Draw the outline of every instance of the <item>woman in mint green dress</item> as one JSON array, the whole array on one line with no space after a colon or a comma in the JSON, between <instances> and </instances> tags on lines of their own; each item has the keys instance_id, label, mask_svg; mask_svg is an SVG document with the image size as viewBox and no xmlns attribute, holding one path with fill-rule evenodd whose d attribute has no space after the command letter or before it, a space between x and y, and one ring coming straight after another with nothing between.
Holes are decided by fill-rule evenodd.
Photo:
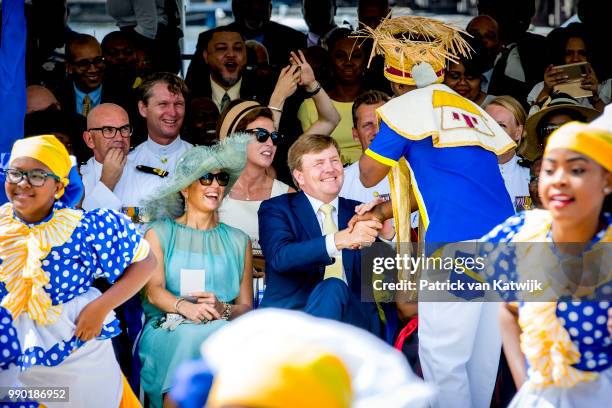
<instances>
[{"instance_id":1,"label":"woman in mint green dress","mask_svg":"<svg viewBox=\"0 0 612 408\"><path fill-rule=\"evenodd\" d=\"M248 236L239 230L217 221L216 211L244 167L246 159L246 146L250 138L244 135L235 135L212 147L195 147L184 153L167 183L156 193L147 206L153 221L145 236L159 261L152 278L145 287L143 304L146 320L139 346L139 353L142 364L141 380L152 407L161 407L177 367L181 363L199 357L201 344L215 331L224 326L230 320L250 310L252 299L252 253Z\"/></svg>"}]
</instances>

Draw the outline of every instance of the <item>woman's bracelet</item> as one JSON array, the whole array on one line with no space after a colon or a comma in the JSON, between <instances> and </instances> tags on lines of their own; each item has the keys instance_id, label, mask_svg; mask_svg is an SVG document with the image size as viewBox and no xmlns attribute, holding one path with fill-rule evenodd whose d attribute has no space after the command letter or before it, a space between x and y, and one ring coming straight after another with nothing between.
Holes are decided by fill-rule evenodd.
<instances>
[{"instance_id":1,"label":"woman's bracelet","mask_svg":"<svg viewBox=\"0 0 612 408\"><path fill-rule=\"evenodd\" d=\"M229 320L231 316L231 304L226 302L222 302L224 307L224 310L222 314L221 315L221 319L224 320Z\"/></svg>"},{"instance_id":2,"label":"woman's bracelet","mask_svg":"<svg viewBox=\"0 0 612 408\"><path fill-rule=\"evenodd\" d=\"M283 112L283 110L279 108L272 106L268 106L268 107L270 110L278 112L282 114Z\"/></svg>"},{"instance_id":3,"label":"woman's bracelet","mask_svg":"<svg viewBox=\"0 0 612 408\"><path fill-rule=\"evenodd\" d=\"M181 303L185 301L185 298L179 297L178 297L175 302L174 305L174 310L177 314L181 314L178 308L178 307Z\"/></svg>"}]
</instances>

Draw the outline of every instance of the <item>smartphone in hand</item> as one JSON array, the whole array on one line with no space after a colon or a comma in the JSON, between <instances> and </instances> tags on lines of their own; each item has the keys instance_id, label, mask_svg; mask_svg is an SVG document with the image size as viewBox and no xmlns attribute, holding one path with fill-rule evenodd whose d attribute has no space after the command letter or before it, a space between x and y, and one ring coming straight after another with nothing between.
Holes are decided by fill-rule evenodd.
<instances>
[{"instance_id":1,"label":"smartphone in hand","mask_svg":"<svg viewBox=\"0 0 612 408\"><path fill-rule=\"evenodd\" d=\"M578 62L580 63L575 63L557 66L555 68L563 71L567 77L567 79L565 83L555 85L553 89L557 92L565 93L575 98L590 97L594 94L589 90L583 89L581 86L582 79L588 74L592 68L588 62Z\"/></svg>"}]
</instances>

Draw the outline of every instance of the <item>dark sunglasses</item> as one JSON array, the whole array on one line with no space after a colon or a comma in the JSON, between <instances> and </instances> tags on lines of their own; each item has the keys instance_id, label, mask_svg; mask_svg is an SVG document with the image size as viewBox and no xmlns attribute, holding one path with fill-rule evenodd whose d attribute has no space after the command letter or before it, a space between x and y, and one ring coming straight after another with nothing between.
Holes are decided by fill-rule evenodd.
<instances>
[{"instance_id":1,"label":"dark sunglasses","mask_svg":"<svg viewBox=\"0 0 612 408\"><path fill-rule=\"evenodd\" d=\"M220 187L221 186L227 186L230 180L230 175L225 172L221 172L217 173L209 173L205 174L199 178L200 184L204 186L208 186L212 185L214 179L216 179Z\"/></svg>"},{"instance_id":2,"label":"dark sunglasses","mask_svg":"<svg viewBox=\"0 0 612 408\"><path fill-rule=\"evenodd\" d=\"M551 134L561 126L562 125L557 125L551 124L543 127L542 126L541 133L541 134L543 137Z\"/></svg>"},{"instance_id":3,"label":"dark sunglasses","mask_svg":"<svg viewBox=\"0 0 612 408\"><path fill-rule=\"evenodd\" d=\"M278 145L283 136L277 131L269 132L268 130L261 128L249 129L248 132L253 134L258 142L262 143L266 142L269 137L270 137L274 146Z\"/></svg>"}]
</instances>

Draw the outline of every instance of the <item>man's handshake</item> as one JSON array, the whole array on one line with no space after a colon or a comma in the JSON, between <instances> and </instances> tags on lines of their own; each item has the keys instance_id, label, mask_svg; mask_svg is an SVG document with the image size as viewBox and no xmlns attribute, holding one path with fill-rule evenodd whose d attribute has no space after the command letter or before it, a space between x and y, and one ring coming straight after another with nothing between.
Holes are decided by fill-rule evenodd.
<instances>
[{"instance_id":1,"label":"man's handshake","mask_svg":"<svg viewBox=\"0 0 612 408\"><path fill-rule=\"evenodd\" d=\"M357 206L355 209L356 214L350 221L348 227L344 230L338 232L335 236L335 242L338 250L347 248L354 249L359 249L362 247L371 245L379 235L384 239L389 240L393 239L395 232L390 219L386 219L385 213L380 211L385 200L378 198L370 202Z\"/></svg>"},{"instance_id":2,"label":"man's handshake","mask_svg":"<svg viewBox=\"0 0 612 408\"><path fill-rule=\"evenodd\" d=\"M368 246L375 241L379 232L382 228L382 223L376 220L358 221L353 227L352 230L348 228L337 232L334 237L337 250L348 249L358 249L364 246Z\"/></svg>"}]
</instances>

